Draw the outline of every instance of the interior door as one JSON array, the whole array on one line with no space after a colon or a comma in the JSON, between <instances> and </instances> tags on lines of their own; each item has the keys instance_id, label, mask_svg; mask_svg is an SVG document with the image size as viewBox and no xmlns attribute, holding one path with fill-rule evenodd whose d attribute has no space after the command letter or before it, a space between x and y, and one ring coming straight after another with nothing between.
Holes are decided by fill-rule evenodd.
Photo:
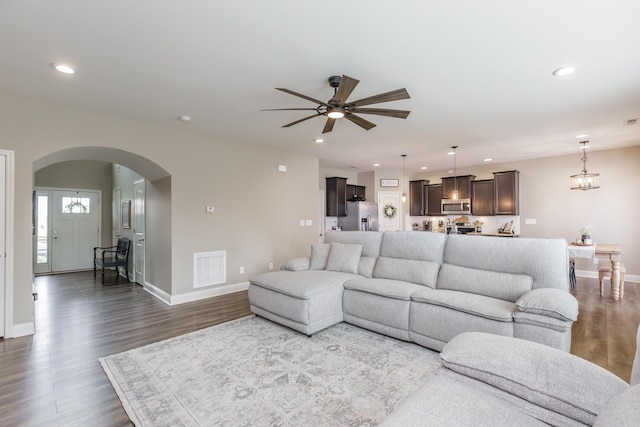
<instances>
[{"instance_id":1,"label":"interior door","mask_svg":"<svg viewBox=\"0 0 640 427\"><path fill-rule=\"evenodd\" d=\"M401 192L381 191L378 194L378 231L397 231L401 230L402 207L401 198ZM389 207L395 207L395 212L393 209L389 209ZM385 206L387 209L387 213L385 216Z\"/></svg>"},{"instance_id":2,"label":"interior door","mask_svg":"<svg viewBox=\"0 0 640 427\"><path fill-rule=\"evenodd\" d=\"M134 242L134 272L135 276L134 281L139 284L144 285L144 271L145 249L145 180L142 180L134 182L133 217L132 219Z\"/></svg>"},{"instance_id":3,"label":"interior door","mask_svg":"<svg viewBox=\"0 0 640 427\"><path fill-rule=\"evenodd\" d=\"M87 269L93 268L93 247L100 246L100 221L101 217L100 200L100 193L96 191L86 191L52 190L52 209L51 216L52 220L51 243L51 268L53 272Z\"/></svg>"}]
</instances>

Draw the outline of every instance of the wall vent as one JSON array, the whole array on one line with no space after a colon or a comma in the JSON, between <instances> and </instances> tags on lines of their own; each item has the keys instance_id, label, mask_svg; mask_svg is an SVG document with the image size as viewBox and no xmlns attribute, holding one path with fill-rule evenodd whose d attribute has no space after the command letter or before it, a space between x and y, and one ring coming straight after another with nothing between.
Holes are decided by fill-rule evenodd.
<instances>
[{"instance_id":1,"label":"wall vent","mask_svg":"<svg viewBox=\"0 0 640 427\"><path fill-rule=\"evenodd\" d=\"M638 118L632 118L624 121L624 125L626 126L633 125L637 124L639 120Z\"/></svg>"},{"instance_id":2,"label":"wall vent","mask_svg":"<svg viewBox=\"0 0 640 427\"><path fill-rule=\"evenodd\" d=\"M209 286L224 283L226 282L226 251L217 251L211 252L194 253L194 288Z\"/></svg>"}]
</instances>

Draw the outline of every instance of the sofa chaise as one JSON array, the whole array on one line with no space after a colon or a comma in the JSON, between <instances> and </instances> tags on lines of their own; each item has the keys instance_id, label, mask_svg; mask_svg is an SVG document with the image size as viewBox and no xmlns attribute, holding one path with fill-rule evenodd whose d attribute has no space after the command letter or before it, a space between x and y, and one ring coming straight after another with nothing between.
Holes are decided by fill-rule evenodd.
<instances>
[{"instance_id":1,"label":"sofa chaise","mask_svg":"<svg viewBox=\"0 0 640 427\"><path fill-rule=\"evenodd\" d=\"M533 341L569 352L571 339L571 323L577 319L578 308L577 301L568 291L568 271L567 242L563 239L506 238L482 236L450 235L428 232L354 232L337 231L325 233L325 243L312 245L310 257L297 258L286 263L282 270L258 275L250 280L249 299L252 312L308 335L343 321L383 334L440 351L457 335L464 332L483 332Z\"/></svg>"},{"instance_id":2,"label":"sofa chaise","mask_svg":"<svg viewBox=\"0 0 640 427\"><path fill-rule=\"evenodd\" d=\"M631 378L631 386L605 369L578 357L544 345L528 341L483 333L471 332L461 334L449 341L441 353L441 366L435 375L429 378L418 390L407 397L380 425L385 427L442 426L470 427L559 426L632 427L640 425L640 352L637 347ZM640 342L640 328L637 334L637 342Z\"/></svg>"}]
</instances>

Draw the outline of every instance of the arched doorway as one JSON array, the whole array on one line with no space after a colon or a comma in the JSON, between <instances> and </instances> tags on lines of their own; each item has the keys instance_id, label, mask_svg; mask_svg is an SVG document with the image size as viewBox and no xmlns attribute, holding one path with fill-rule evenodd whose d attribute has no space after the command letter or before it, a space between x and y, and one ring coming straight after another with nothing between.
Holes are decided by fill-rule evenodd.
<instances>
[{"instance_id":1,"label":"arched doorway","mask_svg":"<svg viewBox=\"0 0 640 427\"><path fill-rule=\"evenodd\" d=\"M171 206L171 195L170 174L164 169L152 161L136 154L118 149L106 147L75 147L52 153L33 162L33 174L50 166L65 162L72 164L79 161L98 161L116 165L113 169L112 187L102 194L109 193L106 199L111 206L105 206L106 210L114 218L106 218L110 228L112 223L117 223L120 218L114 216L119 214L121 208L112 204L130 203L133 198L133 189L134 184L139 188L141 184L150 190L142 193L151 197L151 206ZM131 257L132 261L137 259L140 269L133 268L129 271L138 271L133 280L144 286L146 282L141 266L145 265L147 257L154 260L155 264L164 265L171 265L170 249L151 244L145 249L144 240L150 241L142 237L140 244L136 245L137 254ZM171 236L170 214L165 212L150 212L149 223L144 226L153 243L153 233L161 233L163 245L167 246L167 234ZM135 172L135 177L130 179L132 192L128 196L125 190L122 200L112 201L111 192L120 194L122 182L118 182L118 175L121 169ZM117 233L113 233L114 237L120 234L134 239L141 234L134 229L119 229ZM112 244L109 237L103 239L103 246ZM38 246L38 236L34 240L34 251ZM140 212L130 212L134 215L138 214L138 224L140 224ZM110 230L105 233L111 237ZM143 220L147 220L144 213ZM169 236L169 246L171 240Z\"/></svg>"}]
</instances>

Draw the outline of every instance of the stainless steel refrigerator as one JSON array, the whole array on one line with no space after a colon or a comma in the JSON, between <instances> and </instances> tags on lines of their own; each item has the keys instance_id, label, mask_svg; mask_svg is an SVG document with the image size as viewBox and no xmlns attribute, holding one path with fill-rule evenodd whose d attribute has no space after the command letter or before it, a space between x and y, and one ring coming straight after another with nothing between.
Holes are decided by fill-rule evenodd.
<instances>
[{"instance_id":1,"label":"stainless steel refrigerator","mask_svg":"<svg viewBox=\"0 0 640 427\"><path fill-rule=\"evenodd\" d=\"M376 202L346 202L346 212L347 216L338 218L338 225L345 231L378 231L378 210Z\"/></svg>"}]
</instances>

